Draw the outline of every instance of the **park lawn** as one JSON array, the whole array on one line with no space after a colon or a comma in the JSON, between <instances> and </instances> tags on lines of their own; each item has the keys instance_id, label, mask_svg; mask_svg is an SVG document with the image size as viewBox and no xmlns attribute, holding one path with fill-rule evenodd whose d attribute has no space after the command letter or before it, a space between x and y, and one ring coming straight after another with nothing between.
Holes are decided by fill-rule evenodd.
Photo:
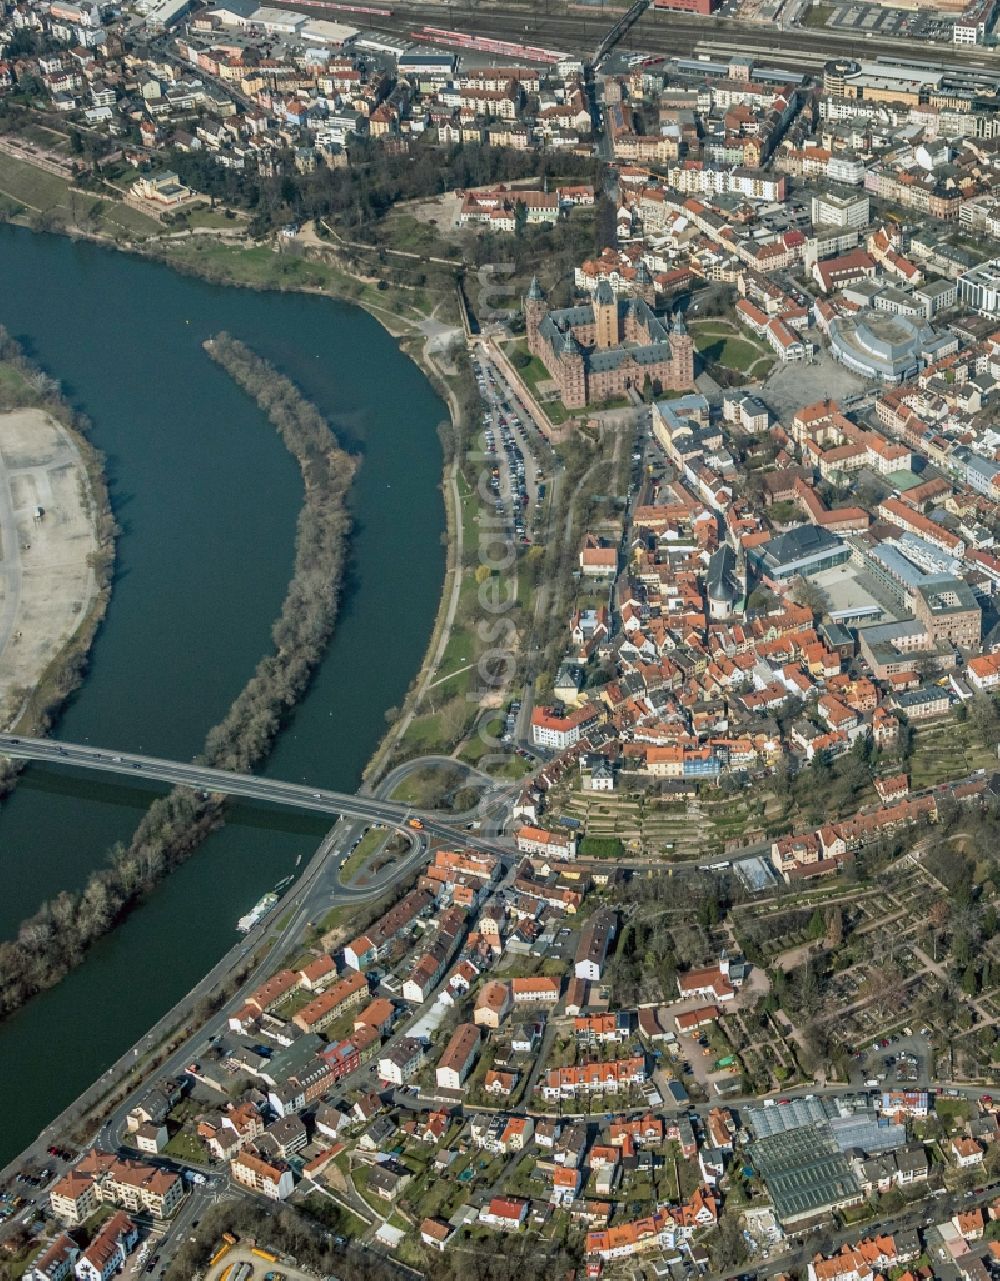
<instances>
[{"instance_id":1,"label":"park lawn","mask_svg":"<svg viewBox=\"0 0 1000 1281\"><path fill-rule=\"evenodd\" d=\"M459 472L457 478L461 518L463 527L463 542L466 550L478 545L479 536L478 529L481 506L479 496L469 484L463 473Z\"/></svg>"},{"instance_id":2,"label":"park lawn","mask_svg":"<svg viewBox=\"0 0 1000 1281\"><path fill-rule=\"evenodd\" d=\"M101 231L124 231L134 235L158 234L163 230L156 220L124 204L93 193L73 190L65 179L4 153L0 153L0 193L33 211L59 211L71 219L81 219L92 207L100 210L93 222Z\"/></svg>"},{"instance_id":3,"label":"park lawn","mask_svg":"<svg viewBox=\"0 0 1000 1281\"><path fill-rule=\"evenodd\" d=\"M512 754L505 764L498 770L491 771L495 777L518 780L534 769L534 762Z\"/></svg>"},{"instance_id":4,"label":"park lawn","mask_svg":"<svg viewBox=\"0 0 1000 1281\"><path fill-rule=\"evenodd\" d=\"M458 759L475 766L485 755L497 751L492 742L500 737L504 726L504 717L499 713L491 713L480 721L476 729L458 753Z\"/></svg>"},{"instance_id":5,"label":"park lawn","mask_svg":"<svg viewBox=\"0 0 1000 1281\"><path fill-rule=\"evenodd\" d=\"M409 253L445 258L454 258L457 263L461 261L462 253L460 246L443 238L438 228L409 214L398 211L384 218L380 228L382 240L386 247Z\"/></svg>"},{"instance_id":6,"label":"park lawn","mask_svg":"<svg viewBox=\"0 0 1000 1281\"><path fill-rule=\"evenodd\" d=\"M163 228L155 219L130 206L123 203L108 201L101 215L101 222L137 235L158 235L162 233Z\"/></svg>"},{"instance_id":7,"label":"park lawn","mask_svg":"<svg viewBox=\"0 0 1000 1281\"><path fill-rule=\"evenodd\" d=\"M605 401L595 402L583 407L570 410L565 407L561 400L552 400L544 403L542 407L553 425L561 425L569 419L575 419L584 418L601 412L630 407L632 403L626 396Z\"/></svg>"},{"instance_id":8,"label":"park lawn","mask_svg":"<svg viewBox=\"0 0 1000 1281\"><path fill-rule=\"evenodd\" d=\"M124 205L112 204L104 215L108 222L115 222L126 231L144 233L148 232L153 236L158 236L163 229L149 214L143 214L141 209L133 209L131 205Z\"/></svg>"},{"instance_id":9,"label":"park lawn","mask_svg":"<svg viewBox=\"0 0 1000 1281\"><path fill-rule=\"evenodd\" d=\"M468 575L462 584L459 595L459 602L454 623L435 679L435 685L442 677L451 676L460 668L467 668L474 660L475 637L472 630L478 610L478 587L472 575ZM449 683L448 692L449 696L461 690L453 683Z\"/></svg>"},{"instance_id":10,"label":"park lawn","mask_svg":"<svg viewBox=\"0 0 1000 1281\"><path fill-rule=\"evenodd\" d=\"M770 353L754 341L719 322L690 322L689 328L699 353L706 362L716 364L740 373L747 373L766 358L771 363Z\"/></svg>"},{"instance_id":11,"label":"park lawn","mask_svg":"<svg viewBox=\"0 0 1000 1281\"><path fill-rule=\"evenodd\" d=\"M167 260L190 264L221 280L258 286L279 288L283 285L311 285L318 288L327 285L332 272L324 263L311 261L288 254L279 254L264 246L244 247L227 245L207 239L164 242L162 249Z\"/></svg>"},{"instance_id":12,"label":"park lawn","mask_svg":"<svg viewBox=\"0 0 1000 1281\"><path fill-rule=\"evenodd\" d=\"M519 339L508 344L506 351L512 365L535 396L539 398L538 383L551 382L551 376L539 358L529 353L526 339ZM528 363L523 365L519 362L528 357Z\"/></svg>"},{"instance_id":13,"label":"park lawn","mask_svg":"<svg viewBox=\"0 0 1000 1281\"><path fill-rule=\"evenodd\" d=\"M196 207L187 212L186 221L187 225L193 228L224 229L239 231L244 227L244 220L234 217L227 217L224 211L220 208Z\"/></svg>"},{"instance_id":14,"label":"park lawn","mask_svg":"<svg viewBox=\"0 0 1000 1281\"><path fill-rule=\"evenodd\" d=\"M364 834L355 850L342 865L340 875L341 882L346 885L360 873L366 863L389 837L390 833L386 830L373 827Z\"/></svg>"},{"instance_id":15,"label":"park lawn","mask_svg":"<svg viewBox=\"0 0 1000 1281\"><path fill-rule=\"evenodd\" d=\"M395 803L414 807L423 808L427 805L428 787L427 779L422 777L418 773L408 775L399 781L391 793L390 800ZM435 766L428 766L428 771L435 771Z\"/></svg>"},{"instance_id":16,"label":"park lawn","mask_svg":"<svg viewBox=\"0 0 1000 1281\"><path fill-rule=\"evenodd\" d=\"M164 1151L166 1155L172 1156L182 1162L203 1165L207 1164L209 1160L209 1154L203 1143L193 1134L189 1131L182 1129L175 1134L168 1142Z\"/></svg>"},{"instance_id":17,"label":"park lawn","mask_svg":"<svg viewBox=\"0 0 1000 1281\"><path fill-rule=\"evenodd\" d=\"M42 212L60 209L68 215L70 211L69 185L64 179L0 151L0 192L36 211Z\"/></svg>"},{"instance_id":18,"label":"park lawn","mask_svg":"<svg viewBox=\"0 0 1000 1281\"><path fill-rule=\"evenodd\" d=\"M124 232L132 236L159 236L163 229L156 219L116 200L109 200L104 196L100 196L88 206L87 210L96 209L95 224L104 232Z\"/></svg>"},{"instance_id":19,"label":"park lawn","mask_svg":"<svg viewBox=\"0 0 1000 1281\"><path fill-rule=\"evenodd\" d=\"M442 685L442 693L450 697L462 694L469 688L471 667L475 654L475 637L472 629L477 613L477 597L478 587L471 571L463 565L458 607L438 669L434 677L434 686ZM482 510L478 496L468 483L463 474L459 472L457 479L459 498L459 518L462 522L463 544L467 552L477 546L479 541L479 519Z\"/></svg>"},{"instance_id":20,"label":"park lawn","mask_svg":"<svg viewBox=\"0 0 1000 1281\"><path fill-rule=\"evenodd\" d=\"M356 301L391 319L400 331L408 331L417 319L413 314L426 299L416 293L403 304L399 294L391 299L388 289L381 291L374 285L359 281L324 261L300 257L290 253L279 253L264 245L245 246L224 244L204 237L181 241L164 241L160 247L165 261L178 263L218 281L277 289L300 288L324 290L334 295Z\"/></svg>"},{"instance_id":21,"label":"park lawn","mask_svg":"<svg viewBox=\"0 0 1000 1281\"><path fill-rule=\"evenodd\" d=\"M69 143L66 135L35 121L30 121L18 130L18 137L29 141L42 148L65 155L69 153Z\"/></svg>"},{"instance_id":22,"label":"park lawn","mask_svg":"<svg viewBox=\"0 0 1000 1281\"><path fill-rule=\"evenodd\" d=\"M440 713L429 713L413 717L400 743L400 750L408 755L438 751L442 738L442 722Z\"/></svg>"}]
</instances>

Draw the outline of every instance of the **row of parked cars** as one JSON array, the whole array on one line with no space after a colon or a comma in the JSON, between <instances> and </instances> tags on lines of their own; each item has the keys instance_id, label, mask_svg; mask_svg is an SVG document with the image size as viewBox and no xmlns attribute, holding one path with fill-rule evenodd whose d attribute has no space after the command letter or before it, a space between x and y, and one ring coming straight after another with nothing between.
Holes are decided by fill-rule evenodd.
<instances>
[{"instance_id":1,"label":"row of parked cars","mask_svg":"<svg viewBox=\"0 0 1000 1281\"><path fill-rule=\"evenodd\" d=\"M493 466L490 487L494 495L496 515L509 519L512 532L523 543L530 543L527 531L527 513L529 501L526 479L525 448L532 455L538 487L534 531L538 528L540 501L544 496L544 468L539 449L528 434L522 411L507 387L488 364L474 362L474 369L481 396L493 407L484 412L483 423L487 454L498 459L497 438L506 458L510 480L511 512L501 498L500 467Z\"/></svg>"}]
</instances>

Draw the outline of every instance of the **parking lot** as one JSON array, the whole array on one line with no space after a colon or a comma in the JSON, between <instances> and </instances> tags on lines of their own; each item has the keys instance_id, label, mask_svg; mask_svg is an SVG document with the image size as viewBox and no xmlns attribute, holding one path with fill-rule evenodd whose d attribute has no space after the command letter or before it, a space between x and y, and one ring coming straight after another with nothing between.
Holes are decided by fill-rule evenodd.
<instances>
[{"instance_id":1,"label":"parking lot","mask_svg":"<svg viewBox=\"0 0 1000 1281\"><path fill-rule=\"evenodd\" d=\"M954 19L932 11L911 11L868 4L851 3L837 6L827 24L829 28L854 33L865 38L877 36L903 39L951 42Z\"/></svg>"},{"instance_id":2,"label":"parking lot","mask_svg":"<svg viewBox=\"0 0 1000 1281\"><path fill-rule=\"evenodd\" d=\"M879 1038L868 1051L859 1051L854 1057L851 1072L852 1084L887 1090L909 1090L927 1087L930 1080L932 1055L928 1038L929 1028L907 1030L911 1034Z\"/></svg>"},{"instance_id":3,"label":"parking lot","mask_svg":"<svg viewBox=\"0 0 1000 1281\"><path fill-rule=\"evenodd\" d=\"M524 545L533 542L541 527L541 514L547 488L547 475L551 465L551 449L527 411L495 367L480 356L473 359L473 368L484 403L483 422L484 452L490 464L489 491L493 498L495 514L508 537Z\"/></svg>"}]
</instances>

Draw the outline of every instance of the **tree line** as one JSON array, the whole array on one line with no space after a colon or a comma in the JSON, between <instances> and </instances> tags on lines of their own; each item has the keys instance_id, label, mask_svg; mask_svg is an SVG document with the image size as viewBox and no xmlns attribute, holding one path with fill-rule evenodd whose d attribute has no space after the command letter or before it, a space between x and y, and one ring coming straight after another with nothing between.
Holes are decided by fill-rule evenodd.
<instances>
[{"instance_id":1,"label":"tree line","mask_svg":"<svg viewBox=\"0 0 1000 1281\"><path fill-rule=\"evenodd\" d=\"M209 731L200 761L208 766L247 773L267 755L286 716L304 692L330 638L335 622L351 524L347 498L358 460L341 449L325 420L289 380L240 342L223 333L205 343L206 351L262 407L300 467L304 485L304 499L297 523L294 568L281 611L272 628L273 652L264 656L223 720ZM81 961L92 943L108 932L169 873L186 860L212 828L222 821L224 798L178 787L152 804L127 845L116 845L106 866L94 871L81 891L59 893L22 924L15 939L0 942L0 1017L9 1014L38 992L52 986Z\"/></svg>"}]
</instances>

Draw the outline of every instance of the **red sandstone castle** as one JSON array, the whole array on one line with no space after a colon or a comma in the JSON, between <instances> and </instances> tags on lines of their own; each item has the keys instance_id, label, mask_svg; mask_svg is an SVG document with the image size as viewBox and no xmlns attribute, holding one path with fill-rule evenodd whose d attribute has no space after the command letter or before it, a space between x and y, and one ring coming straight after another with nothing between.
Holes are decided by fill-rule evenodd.
<instances>
[{"instance_id":1,"label":"red sandstone castle","mask_svg":"<svg viewBox=\"0 0 1000 1281\"><path fill-rule=\"evenodd\" d=\"M688 390L694 386L693 343L678 312L669 331L644 299L636 296L618 301L607 282L599 283L592 303L550 311L536 277L522 303L529 351L540 359L559 389L561 400L567 408L574 409L624 396L631 387L641 392L648 378L655 392L666 390Z\"/></svg>"}]
</instances>

